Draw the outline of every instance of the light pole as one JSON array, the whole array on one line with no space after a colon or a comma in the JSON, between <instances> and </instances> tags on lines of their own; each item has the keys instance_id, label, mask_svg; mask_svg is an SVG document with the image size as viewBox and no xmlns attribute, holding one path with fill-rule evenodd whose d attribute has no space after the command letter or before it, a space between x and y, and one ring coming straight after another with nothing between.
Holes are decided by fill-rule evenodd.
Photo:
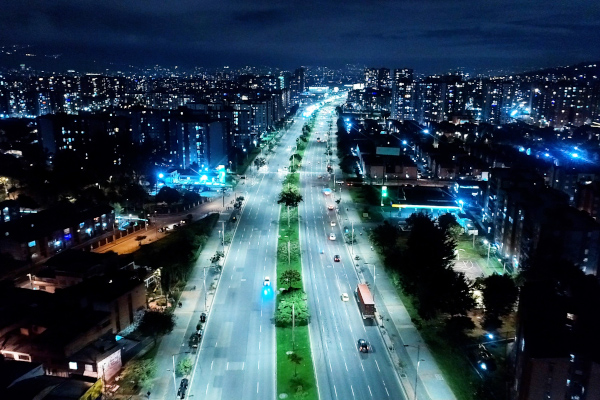
<instances>
[{"instance_id":1,"label":"light pole","mask_svg":"<svg viewBox=\"0 0 600 400\"><path fill-rule=\"evenodd\" d=\"M352 220L351 227L351 253L353 257L354 255L353 249L354 237L354 233L353 222Z\"/></svg>"},{"instance_id":2,"label":"light pole","mask_svg":"<svg viewBox=\"0 0 600 400\"><path fill-rule=\"evenodd\" d=\"M175 397L177 398L178 397L177 394L176 377L175 372L175 364L174 360L175 356L182 354L188 354L191 352L187 351L189 352L183 352L177 353L172 355L172 360L173 370L172 370L174 386Z\"/></svg>"},{"instance_id":3,"label":"light pole","mask_svg":"<svg viewBox=\"0 0 600 400\"><path fill-rule=\"evenodd\" d=\"M484 239L483 243L488 245L487 260L486 264L489 269L489 261L491 245L491 241L490 243L487 239Z\"/></svg>"},{"instance_id":4,"label":"light pole","mask_svg":"<svg viewBox=\"0 0 600 400\"><path fill-rule=\"evenodd\" d=\"M223 253L225 253L225 224L224 226L225 222L226 221L222 221L223 233L222 243L223 247Z\"/></svg>"},{"instance_id":5,"label":"light pole","mask_svg":"<svg viewBox=\"0 0 600 400\"><path fill-rule=\"evenodd\" d=\"M414 400L417 400L417 391L418 377L418 373L421 361L425 361L420 359L420 343L415 346L416 345L409 345L405 344L404 347L416 347L417 349L417 364L415 377L414 394Z\"/></svg>"},{"instance_id":6,"label":"light pole","mask_svg":"<svg viewBox=\"0 0 600 400\"><path fill-rule=\"evenodd\" d=\"M32 277L32 275L33 274L29 273L27 275L29 278L30 285L32 290L34 289Z\"/></svg>"}]
</instances>

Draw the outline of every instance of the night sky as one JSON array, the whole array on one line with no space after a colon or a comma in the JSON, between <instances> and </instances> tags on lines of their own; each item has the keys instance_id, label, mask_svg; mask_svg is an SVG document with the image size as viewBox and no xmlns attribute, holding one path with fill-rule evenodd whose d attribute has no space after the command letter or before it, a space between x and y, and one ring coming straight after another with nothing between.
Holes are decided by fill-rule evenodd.
<instances>
[{"instance_id":1,"label":"night sky","mask_svg":"<svg viewBox=\"0 0 600 400\"><path fill-rule=\"evenodd\" d=\"M461 66L478 72L504 68L519 70L596 60L600 58L600 2L593 0L502 1L486 0L349 0L343 1L237 0L197 1L185 0L116 0L4 0L0 11L0 45L33 45L28 51L37 57L0 56L0 66L11 67L23 62L30 65L46 65L50 68L99 69L109 63L120 65L133 64L138 66L158 64L170 67L264 65L285 68L293 68L303 65L323 65L338 67L351 63L371 66L410 67L421 73L445 72ZM43 55L62 54L56 61Z\"/></svg>"}]
</instances>

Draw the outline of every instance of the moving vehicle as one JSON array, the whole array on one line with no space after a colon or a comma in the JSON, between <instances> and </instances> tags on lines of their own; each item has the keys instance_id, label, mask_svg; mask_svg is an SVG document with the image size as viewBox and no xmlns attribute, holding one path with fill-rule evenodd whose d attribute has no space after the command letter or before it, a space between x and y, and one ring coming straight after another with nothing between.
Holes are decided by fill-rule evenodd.
<instances>
[{"instance_id":1,"label":"moving vehicle","mask_svg":"<svg viewBox=\"0 0 600 400\"><path fill-rule=\"evenodd\" d=\"M369 352L369 346L368 342L364 339L359 339L357 345L358 343L358 348L359 352L365 352L365 353Z\"/></svg>"},{"instance_id":2,"label":"moving vehicle","mask_svg":"<svg viewBox=\"0 0 600 400\"><path fill-rule=\"evenodd\" d=\"M345 302L349 301L349 297L347 293L342 293L341 296L341 300Z\"/></svg>"},{"instance_id":3,"label":"moving vehicle","mask_svg":"<svg viewBox=\"0 0 600 400\"><path fill-rule=\"evenodd\" d=\"M329 238L329 240L335 241L336 239L336 235L334 233L330 233Z\"/></svg>"},{"instance_id":4,"label":"moving vehicle","mask_svg":"<svg viewBox=\"0 0 600 400\"><path fill-rule=\"evenodd\" d=\"M270 286L270 279L267 275L264 279L263 284L263 286Z\"/></svg>"},{"instance_id":5,"label":"moving vehicle","mask_svg":"<svg viewBox=\"0 0 600 400\"><path fill-rule=\"evenodd\" d=\"M375 304L371 293L370 292L369 287L365 284L358 284L356 292L360 310L362 315L363 319L370 318L374 318L376 309L375 308Z\"/></svg>"},{"instance_id":6,"label":"moving vehicle","mask_svg":"<svg viewBox=\"0 0 600 400\"><path fill-rule=\"evenodd\" d=\"M334 210L334 206L330 204L329 206L328 204L328 210Z\"/></svg>"},{"instance_id":7,"label":"moving vehicle","mask_svg":"<svg viewBox=\"0 0 600 400\"><path fill-rule=\"evenodd\" d=\"M331 223L330 223L332 227L336 226L336 221L331 221Z\"/></svg>"},{"instance_id":8,"label":"moving vehicle","mask_svg":"<svg viewBox=\"0 0 600 400\"><path fill-rule=\"evenodd\" d=\"M336 262L340 262L341 260L340 256L339 255L335 255L334 257L334 261Z\"/></svg>"}]
</instances>

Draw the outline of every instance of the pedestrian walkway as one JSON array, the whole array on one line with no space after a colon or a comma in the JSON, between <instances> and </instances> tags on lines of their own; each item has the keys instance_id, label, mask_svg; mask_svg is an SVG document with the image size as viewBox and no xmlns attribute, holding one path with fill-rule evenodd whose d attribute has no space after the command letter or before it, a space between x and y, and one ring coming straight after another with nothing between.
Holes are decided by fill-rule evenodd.
<instances>
[{"instance_id":1,"label":"pedestrian walkway","mask_svg":"<svg viewBox=\"0 0 600 400\"><path fill-rule=\"evenodd\" d=\"M194 366L198 352L189 346L189 338L195 332L201 313L205 312L210 319L210 311L215 292L213 285L217 285L221 270L211 267L210 258L219 250L223 250L219 230L214 228L205 246L198 258L185 288L180 297L182 307L175 309L176 325L171 333L164 336L160 342L155 359L157 363L157 376L153 382L152 397L160 399L175 398L177 389L181 378L174 378L174 369L179 361L185 357L192 357ZM223 210L221 205L220 218L216 228L228 220L231 212ZM226 245L225 254L228 250ZM221 260L221 265L225 262Z\"/></svg>"},{"instance_id":2,"label":"pedestrian walkway","mask_svg":"<svg viewBox=\"0 0 600 400\"><path fill-rule=\"evenodd\" d=\"M409 399L456 400L434 359L418 331L413 324L407 311L385 271L377 254L372 247L368 240L368 231L378 225L374 223L362 223L359 217L359 205L354 204L347 189L341 189L340 219L342 223L349 226L353 223L355 232L358 236L357 243L353 247L354 254L359 256L359 260L353 260L359 278L371 287L378 313L377 321L393 362L398 370L401 382L407 394ZM417 382L417 392L415 392L415 382ZM418 368L418 379L416 379L416 372Z\"/></svg>"}]
</instances>

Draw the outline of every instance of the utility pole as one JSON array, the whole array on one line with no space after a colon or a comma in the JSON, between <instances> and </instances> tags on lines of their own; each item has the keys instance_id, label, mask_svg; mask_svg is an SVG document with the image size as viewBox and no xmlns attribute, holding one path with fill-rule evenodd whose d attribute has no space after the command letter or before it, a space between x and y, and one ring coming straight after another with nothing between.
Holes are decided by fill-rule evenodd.
<instances>
[{"instance_id":1,"label":"utility pole","mask_svg":"<svg viewBox=\"0 0 600 400\"><path fill-rule=\"evenodd\" d=\"M295 349L295 306L296 305L292 304L292 320L293 324L292 337L292 351L296 350Z\"/></svg>"}]
</instances>

